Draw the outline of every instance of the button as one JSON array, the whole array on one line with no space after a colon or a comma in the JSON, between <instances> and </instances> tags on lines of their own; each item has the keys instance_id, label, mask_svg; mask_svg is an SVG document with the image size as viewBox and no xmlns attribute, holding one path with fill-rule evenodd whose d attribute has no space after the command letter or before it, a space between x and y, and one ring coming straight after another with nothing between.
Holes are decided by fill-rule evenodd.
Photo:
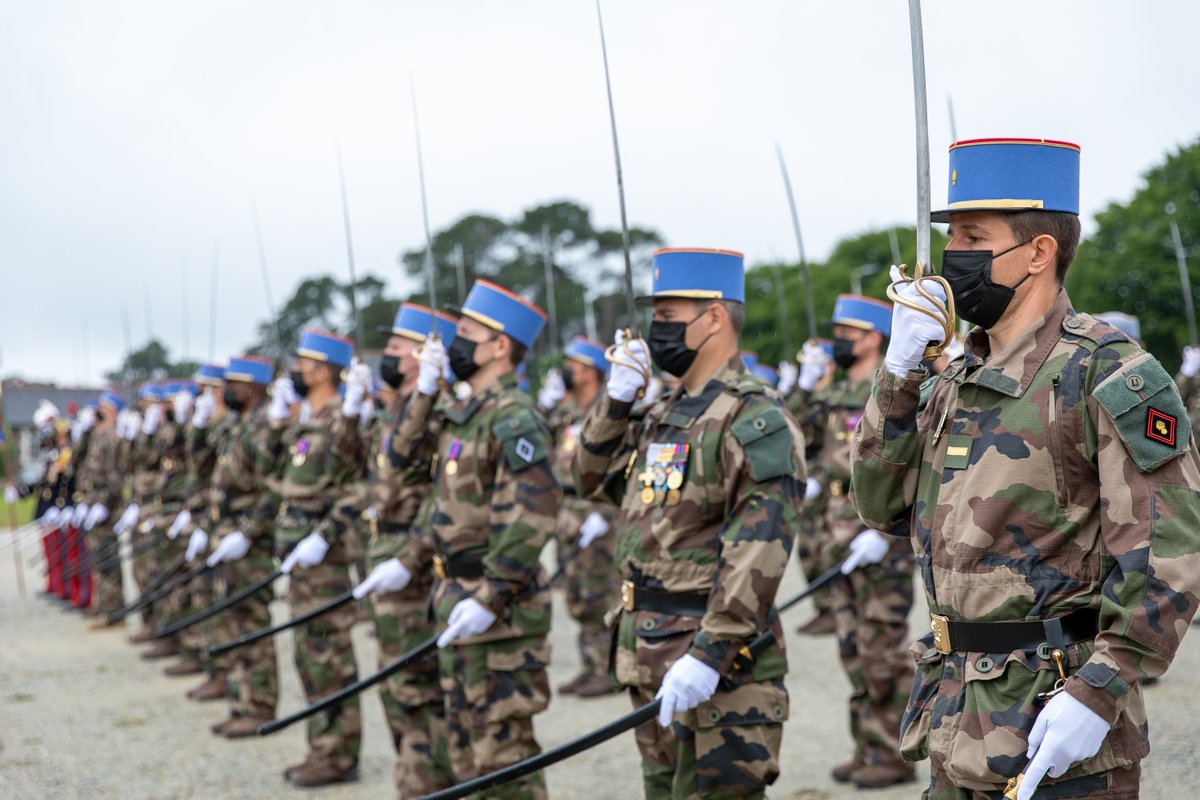
<instances>
[{"instance_id":1,"label":"button","mask_svg":"<svg viewBox=\"0 0 1200 800\"><path fill-rule=\"evenodd\" d=\"M1065 325L1072 330L1080 328L1082 324L1080 320L1072 317L1067 319Z\"/></svg>"},{"instance_id":2,"label":"button","mask_svg":"<svg viewBox=\"0 0 1200 800\"><path fill-rule=\"evenodd\" d=\"M1139 374L1131 374L1126 377L1125 382L1128 388L1133 391L1140 391L1144 386L1144 380Z\"/></svg>"},{"instance_id":3,"label":"button","mask_svg":"<svg viewBox=\"0 0 1200 800\"><path fill-rule=\"evenodd\" d=\"M987 673L991 671L995 665L993 660L989 656L984 656L977 660L975 665L977 670L982 673Z\"/></svg>"},{"instance_id":4,"label":"button","mask_svg":"<svg viewBox=\"0 0 1200 800\"><path fill-rule=\"evenodd\" d=\"M784 716L784 708L780 705L776 705L772 710L772 714L776 719L783 720Z\"/></svg>"},{"instance_id":5,"label":"button","mask_svg":"<svg viewBox=\"0 0 1200 800\"><path fill-rule=\"evenodd\" d=\"M1043 660L1049 661L1051 656L1051 649L1049 643L1043 643L1038 646L1037 651L1038 656Z\"/></svg>"},{"instance_id":6,"label":"button","mask_svg":"<svg viewBox=\"0 0 1200 800\"><path fill-rule=\"evenodd\" d=\"M719 722L721 718L721 713L718 709L714 708L710 708L707 715L710 722L715 723Z\"/></svg>"},{"instance_id":7,"label":"button","mask_svg":"<svg viewBox=\"0 0 1200 800\"><path fill-rule=\"evenodd\" d=\"M642 626L643 630L648 631L654 630L656 626L656 622L652 619L648 618L642 622Z\"/></svg>"},{"instance_id":8,"label":"button","mask_svg":"<svg viewBox=\"0 0 1200 800\"><path fill-rule=\"evenodd\" d=\"M757 430L761 431L765 430L767 423L764 417L758 417L753 420L752 426Z\"/></svg>"}]
</instances>

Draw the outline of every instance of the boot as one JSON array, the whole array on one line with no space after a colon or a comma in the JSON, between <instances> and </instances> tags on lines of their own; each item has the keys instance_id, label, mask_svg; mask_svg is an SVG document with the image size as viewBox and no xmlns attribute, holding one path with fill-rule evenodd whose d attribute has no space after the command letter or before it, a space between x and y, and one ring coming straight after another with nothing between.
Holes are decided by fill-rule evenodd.
<instances>
[{"instance_id":1,"label":"boot","mask_svg":"<svg viewBox=\"0 0 1200 800\"><path fill-rule=\"evenodd\" d=\"M579 697L584 698L599 697L613 694L615 690L609 678L605 675L597 673L592 673L574 687L574 694Z\"/></svg>"},{"instance_id":2,"label":"boot","mask_svg":"<svg viewBox=\"0 0 1200 800\"><path fill-rule=\"evenodd\" d=\"M557 687L558 694L567 695L574 694L578 685L587 680L590 676L590 672L585 669L568 682Z\"/></svg>"},{"instance_id":3,"label":"boot","mask_svg":"<svg viewBox=\"0 0 1200 800\"><path fill-rule=\"evenodd\" d=\"M237 717L232 717L210 726L210 731L216 735L223 735L227 727L236 722Z\"/></svg>"},{"instance_id":4,"label":"boot","mask_svg":"<svg viewBox=\"0 0 1200 800\"><path fill-rule=\"evenodd\" d=\"M865 766L865 760L862 754L856 752L851 761L840 764L834 767L831 771L831 776L835 782L846 783L851 781L854 772Z\"/></svg>"},{"instance_id":5,"label":"boot","mask_svg":"<svg viewBox=\"0 0 1200 800\"><path fill-rule=\"evenodd\" d=\"M188 691L186 696L190 699L203 702L213 700L224 699L227 695L226 681L224 677L212 676L202 684Z\"/></svg>"},{"instance_id":6,"label":"boot","mask_svg":"<svg viewBox=\"0 0 1200 800\"><path fill-rule=\"evenodd\" d=\"M179 654L180 650L178 642L172 639L165 639L160 641L152 647L142 653L140 657L144 660L154 660L174 656Z\"/></svg>"},{"instance_id":7,"label":"boot","mask_svg":"<svg viewBox=\"0 0 1200 800\"><path fill-rule=\"evenodd\" d=\"M101 631L108 630L112 628L105 619L97 619L99 620L94 620L87 625L87 630L92 631Z\"/></svg>"},{"instance_id":8,"label":"boot","mask_svg":"<svg viewBox=\"0 0 1200 800\"><path fill-rule=\"evenodd\" d=\"M797 632L803 635L814 636L833 635L836 631L836 625L832 612L821 612L807 623L798 627Z\"/></svg>"},{"instance_id":9,"label":"boot","mask_svg":"<svg viewBox=\"0 0 1200 800\"><path fill-rule=\"evenodd\" d=\"M203 666L197 661L185 656L175 663L167 667L163 671L164 675L173 677L199 674L203 672Z\"/></svg>"},{"instance_id":10,"label":"boot","mask_svg":"<svg viewBox=\"0 0 1200 800\"><path fill-rule=\"evenodd\" d=\"M858 788L882 788L898 784L910 782L916 779L915 772L911 767L895 765L873 765L860 767L852 773L851 779Z\"/></svg>"},{"instance_id":11,"label":"boot","mask_svg":"<svg viewBox=\"0 0 1200 800\"><path fill-rule=\"evenodd\" d=\"M148 627L144 627L127 638L130 643L136 644L148 642L154 640L153 630Z\"/></svg>"},{"instance_id":12,"label":"boot","mask_svg":"<svg viewBox=\"0 0 1200 800\"><path fill-rule=\"evenodd\" d=\"M257 737L258 727L274 720L239 715L235 715L232 719L227 722L221 733L226 739L236 739Z\"/></svg>"},{"instance_id":13,"label":"boot","mask_svg":"<svg viewBox=\"0 0 1200 800\"><path fill-rule=\"evenodd\" d=\"M344 770L336 770L332 766L311 764L307 762L288 769L285 773L285 777L289 782L298 787L311 788L359 780L359 775L357 765Z\"/></svg>"}]
</instances>

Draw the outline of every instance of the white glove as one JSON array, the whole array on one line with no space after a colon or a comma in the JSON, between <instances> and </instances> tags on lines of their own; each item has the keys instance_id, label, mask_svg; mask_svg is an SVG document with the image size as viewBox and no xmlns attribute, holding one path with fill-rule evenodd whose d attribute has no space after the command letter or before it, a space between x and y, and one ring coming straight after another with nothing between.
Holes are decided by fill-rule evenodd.
<instances>
[{"instance_id":1,"label":"white glove","mask_svg":"<svg viewBox=\"0 0 1200 800\"><path fill-rule=\"evenodd\" d=\"M9 505L13 505L17 503L19 499L19 493L16 488L11 485L7 485L4 492L5 502Z\"/></svg>"},{"instance_id":2,"label":"white glove","mask_svg":"<svg viewBox=\"0 0 1200 800\"><path fill-rule=\"evenodd\" d=\"M306 425L310 421L312 414L312 407L309 401L306 399L300 402L297 416L298 422L302 425Z\"/></svg>"},{"instance_id":3,"label":"white glove","mask_svg":"<svg viewBox=\"0 0 1200 800\"><path fill-rule=\"evenodd\" d=\"M168 530L168 538L174 540L191 522L192 516L188 510L184 509L179 512Z\"/></svg>"},{"instance_id":4,"label":"white glove","mask_svg":"<svg viewBox=\"0 0 1200 800\"><path fill-rule=\"evenodd\" d=\"M656 697L662 701L657 720L662 728L670 727L675 713L690 710L713 696L719 681L719 673L689 654L685 654L668 669Z\"/></svg>"},{"instance_id":5,"label":"white glove","mask_svg":"<svg viewBox=\"0 0 1200 800\"><path fill-rule=\"evenodd\" d=\"M1018 792L1018 800L1030 800L1045 774L1053 778L1061 777L1073 763L1084 760L1096 754L1110 730L1110 724L1067 692L1061 692L1049 700L1036 719L1028 740L1027 757L1033 758L1024 771L1025 777Z\"/></svg>"},{"instance_id":6,"label":"white glove","mask_svg":"<svg viewBox=\"0 0 1200 800\"><path fill-rule=\"evenodd\" d=\"M290 574L294 567L309 568L321 563L328 551L329 545L319 533L313 532L298 542L282 563L281 570L285 573Z\"/></svg>"},{"instance_id":7,"label":"white glove","mask_svg":"<svg viewBox=\"0 0 1200 800\"><path fill-rule=\"evenodd\" d=\"M538 394L537 402L541 408L548 411L554 408L565 397L566 389L561 373L558 369L550 369L547 373Z\"/></svg>"},{"instance_id":8,"label":"white glove","mask_svg":"<svg viewBox=\"0 0 1200 800\"><path fill-rule=\"evenodd\" d=\"M68 505L61 509L59 512L56 522L57 527L64 528L70 525L73 517L74 510L74 506Z\"/></svg>"},{"instance_id":9,"label":"white glove","mask_svg":"<svg viewBox=\"0 0 1200 800\"><path fill-rule=\"evenodd\" d=\"M137 524L139 516L139 506L135 503L130 503L124 511L114 527L114 532L120 534L131 528Z\"/></svg>"},{"instance_id":10,"label":"white glove","mask_svg":"<svg viewBox=\"0 0 1200 800\"><path fill-rule=\"evenodd\" d=\"M96 411L90 406L86 406L77 413L77 420L80 424L80 432L86 432L92 428L96 421Z\"/></svg>"},{"instance_id":11,"label":"white glove","mask_svg":"<svg viewBox=\"0 0 1200 800\"><path fill-rule=\"evenodd\" d=\"M598 512L592 511L584 521L580 528L579 543L580 549L586 549L595 540L605 535L611 529L609 524Z\"/></svg>"},{"instance_id":12,"label":"white glove","mask_svg":"<svg viewBox=\"0 0 1200 800\"><path fill-rule=\"evenodd\" d=\"M163 411L160 404L155 403L147 409L143 418L142 427L142 433L148 436L152 436L160 425L163 417Z\"/></svg>"},{"instance_id":13,"label":"white glove","mask_svg":"<svg viewBox=\"0 0 1200 800\"><path fill-rule=\"evenodd\" d=\"M54 530L57 526L57 522L59 515L59 510L55 507L51 507L44 513L43 517L39 519L39 524L47 531Z\"/></svg>"},{"instance_id":14,"label":"white glove","mask_svg":"<svg viewBox=\"0 0 1200 800\"><path fill-rule=\"evenodd\" d=\"M437 646L442 649L460 638L467 638L481 634L491 627L497 618L495 614L472 597L468 597L458 602L451 611L445 631L440 635L437 641Z\"/></svg>"},{"instance_id":15,"label":"white glove","mask_svg":"<svg viewBox=\"0 0 1200 800\"><path fill-rule=\"evenodd\" d=\"M635 337L626 343L624 330L618 330L615 335L615 342L613 354L616 360L610 362L610 370L606 388L608 396L620 402L631 403L637 399L638 392L646 388L650 372L650 361L648 347L644 340Z\"/></svg>"},{"instance_id":16,"label":"white glove","mask_svg":"<svg viewBox=\"0 0 1200 800\"><path fill-rule=\"evenodd\" d=\"M789 361L785 361L780 363L778 367L779 381L777 387L778 392L782 395L786 396L790 394L796 386L799 376L799 370L796 364Z\"/></svg>"},{"instance_id":17,"label":"white glove","mask_svg":"<svg viewBox=\"0 0 1200 800\"><path fill-rule=\"evenodd\" d=\"M1200 370L1200 347L1190 346L1186 346L1183 351L1183 360L1180 371L1185 377L1190 378L1195 377Z\"/></svg>"},{"instance_id":18,"label":"white glove","mask_svg":"<svg viewBox=\"0 0 1200 800\"><path fill-rule=\"evenodd\" d=\"M84 529L90 531L97 525L108 519L110 513L108 508L101 503L96 502L92 505L84 521Z\"/></svg>"},{"instance_id":19,"label":"white glove","mask_svg":"<svg viewBox=\"0 0 1200 800\"><path fill-rule=\"evenodd\" d=\"M81 528L87 517L89 510L89 505L86 503L80 503L75 506L71 521L71 526L77 529Z\"/></svg>"},{"instance_id":20,"label":"white glove","mask_svg":"<svg viewBox=\"0 0 1200 800\"><path fill-rule=\"evenodd\" d=\"M375 591L384 593L401 591L409 584L412 578L411 572L396 558L391 558L374 567L366 579L353 589L354 598L360 600Z\"/></svg>"},{"instance_id":21,"label":"white glove","mask_svg":"<svg viewBox=\"0 0 1200 800\"><path fill-rule=\"evenodd\" d=\"M208 541L208 534L203 530L197 527L190 535L185 555L185 561L191 563L202 552L207 549ZM226 538L231 538L232 536Z\"/></svg>"},{"instance_id":22,"label":"white glove","mask_svg":"<svg viewBox=\"0 0 1200 800\"><path fill-rule=\"evenodd\" d=\"M215 413L216 407L216 400L211 391L206 391L196 399L194 411L192 417L192 424L194 428L201 430L205 429Z\"/></svg>"},{"instance_id":23,"label":"white glove","mask_svg":"<svg viewBox=\"0 0 1200 800\"><path fill-rule=\"evenodd\" d=\"M366 397L363 402L358 413L359 421L364 424L370 420L374 415L376 410L375 404L372 398Z\"/></svg>"},{"instance_id":24,"label":"white glove","mask_svg":"<svg viewBox=\"0 0 1200 800\"><path fill-rule=\"evenodd\" d=\"M124 438L129 441L134 441L137 437L142 425L142 416L137 411L129 410L126 420L126 428L124 434Z\"/></svg>"},{"instance_id":25,"label":"white glove","mask_svg":"<svg viewBox=\"0 0 1200 800\"><path fill-rule=\"evenodd\" d=\"M355 358L347 370L342 410L342 415L348 417L355 417L359 416L363 401L369 396L372 378L369 367Z\"/></svg>"},{"instance_id":26,"label":"white glove","mask_svg":"<svg viewBox=\"0 0 1200 800\"><path fill-rule=\"evenodd\" d=\"M805 501L810 501L819 497L823 491L819 481L812 477L806 478Z\"/></svg>"},{"instance_id":27,"label":"white glove","mask_svg":"<svg viewBox=\"0 0 1200 800\"><path fill-rule=\"evenodd\" d=\"M643 406L648 406L654 403L661 395L664 389L664 385L661 379L655 376L652 376L641 400Z\"/></svg>"},{"instance_id":28,"label":"white glove","mask_svg":"<svg viewBox=\"0 0 1200 800\"><path fill-rule=\"evenodd\" d=\"M877 564L883 560L890 548L890 543L884 535L872 529L865 529L857 535L850 545L850 554L841 565L842 574L847 575L861 566Z\"/></svg>"},{"instance_id":29,"label":"white glove","mask_svg":"<svg viewBox=\"0 0 1200 800\"><path fill-rule=\"evenodd\" d=\"M237 530L224 537L213 552L207 557L206 564L213 568L218 564L242 559L250 550L250 541L241 531ZM204 542L206 547L207 541L207 535ZM189 552L191 547L192 542L189 542Z\"/></svg>"},{"instance_id":30,"label":"white glove","mask_svg":"<svg viewBox=\"0 0 1200 800\"><path fill-rule=\"evenodd\" d=\"M288 419L291 414L291 408L297 398L293 383L289 377L284 376L276 379L271 387L271 399L267 413L269 420L277 422Z\"/></svg>"},{"instance_id":31,"label":"white glove","mask_svg":"<svg viewBox=\"0 0 1200 800\"><path fill-rule=\"evenodd\" d=\"M893 305L891 333L884 363L888 371L899 378L903 378L920 364L925 348L931 343L940 342L945 335L943 327L931 317L897 302ZM912 303L940 314L945 314L946 293L943 285L927 280L922 285L926 292L936 298L941 305L935 305L918 293L915 282L907 284L898 290L898 295ZM892 282L896 283L900 278L898 267L893 266L890 273Z\"/></svg>"},{"instance_id":32,"label":"white glove","mask_svg":"<svg viewBox=\"0 0 1200 800\"><path fill-rule=\"evenodd\" d=\"M176 424L185 425L190 417L194 402L191 392L185 389L176 394L172 401L173 405L175 420Z\"/></svg>"},{"instance_id":33,"label":"white glove","mask_svg":"<svg viewBox=\"0 0 1200 800\"><path fill-rule=\"evenodd\" d=\"M444 373L448 368L448 358L444 345L439 339L429 338L415 351L419 364L419 369L416 387L419 392L427 396L436 396L439 391L440 382Z\"/></svg>"},{"instance_id":34,"label":"white glove","mask_svg":"<svg viewBox=\"0 0 1200 800\"><path fill-rule=\"evenodd\" d=\"M152 515L143 520L138 528L139 531L144 534L148 534L155 530L157 519Z\"/></svg>"},{"instance_id":35,"label":"white glove","mask_svg":"<svg viewBox=\"0 0 1200 800\"><path fill-rule=\"evenodd\" d=\"M805 392L812 392L827 372L830 361L830 358L820 344L815 342L806 342L802 349L802 356L803 362L798 371L797 379L799 388Z\"/></svg>"}]
</instances>

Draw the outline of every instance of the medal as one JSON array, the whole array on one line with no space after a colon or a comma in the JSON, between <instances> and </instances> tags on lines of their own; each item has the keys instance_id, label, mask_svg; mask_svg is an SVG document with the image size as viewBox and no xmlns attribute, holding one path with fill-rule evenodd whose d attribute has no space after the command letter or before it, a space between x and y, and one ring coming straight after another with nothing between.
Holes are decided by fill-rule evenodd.
<instances>
[{"instance_id":1,"label":"medal","mask_svg":"<svg viewBox=\"0 0 1200 800\"><path fill-rule=\"evenodd\" d=\"M310 443L307 439L301 438L291 447L292 457L292 465L297 468L305 464L310 447Z\"/></svg>"},{"instance_id":2,"label":"medal","mask_svg":"<svg viewBox=\"0 0 1200 800\"><path fill-rule=\"evenodd\" d=\"M172 470L174 466L174 460L168 457L162 460L162 468L168 471Z\"/></svg>"},{"instance_id":3,"label":"medal","mask_svg":"<svg viewBox=\"0 0 1200 800\"><path fill-rule=\"evenodd\" d=\"M463 444L462 440L455 439L450 446L444 470L445 474L452 477L458 474L458 459L460 456L463 448Z\"/></svg>"},{"instance_id":4,"label":"medal","mask_svg":"<svg viewBox=\"0 0 1200 800\"><path fill-rule=\"evenodd\" d=\"M671 471L667 478L667 488L672 491L680 489L683 483L683 472L677 468Z\"/></svg>"},{"instance_id":5,"label":"medal","mask_svg":"<svg viewBox=\"0 0 1200 800\"><path fill-rule=\"evenodd\" d=\"M385 467L387 462L385 454L379 452L376 459L376 465L377 471L382 471Z\"/></svg>"},{"instance_id":6,"label":"medal","mask_svg":"<svg viewBox=\"0 0 1200 800\"><path fill-rule=\"evenodd\" d=\"M452 477L456 475L458 471L458 465L457 461L450 460L446 464L444 470L445 474Z\"/></svg>"},{"instance_id":7,"label":"medal","mask_svg":"<svg viewBox=\"0 0 1200 800\"><path fill-rule=\"evenodd\" d=\"M648 505L654 502L656 498L654 489L647 486L642 489L641 494L641 499L644 504Z\"/></svg>"},{"instance_id":8,"label":"medal","mask_svg":"<svg viewBox=\"0 0 1200 800\"><path fill-rule=\"evenodd\" d=\"M666 494L666 504L670 506L675 506L679 504L681 500L681 491L677 488L671 488Z\"/></svg>"},{"instance_id":9,"label":"medal","mask_svg":"<svg viewBox=\"0 0 1200 800\"><path fill-rule=\"evenodd\" d=\"M383 471L386 466L387 462L386 454L390 447L390 435L385 437L381 441L379 451L376 458L377 471Z\"/></svg>"}]
</instances>

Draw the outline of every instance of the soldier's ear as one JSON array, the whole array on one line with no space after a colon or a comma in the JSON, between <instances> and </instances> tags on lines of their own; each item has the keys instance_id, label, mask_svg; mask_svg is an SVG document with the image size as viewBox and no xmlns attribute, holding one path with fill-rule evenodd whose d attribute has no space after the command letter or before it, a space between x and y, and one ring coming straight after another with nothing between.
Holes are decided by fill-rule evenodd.
<instances>
[{"instance_id":1,"label":"soldier's ear","mask_svg":"<svg viewBox=\"0 0 1200 800\"><path fill-rule=\"evenodd\" d=\"M1048 270L1053 274L1056 269L1058 245L1057 240L1049 234L1043 234L1036 237L1031 241L1030 245L1033 250L1029 270L1029 274L1036 275Z\"/></svg>"}]
</instances>

